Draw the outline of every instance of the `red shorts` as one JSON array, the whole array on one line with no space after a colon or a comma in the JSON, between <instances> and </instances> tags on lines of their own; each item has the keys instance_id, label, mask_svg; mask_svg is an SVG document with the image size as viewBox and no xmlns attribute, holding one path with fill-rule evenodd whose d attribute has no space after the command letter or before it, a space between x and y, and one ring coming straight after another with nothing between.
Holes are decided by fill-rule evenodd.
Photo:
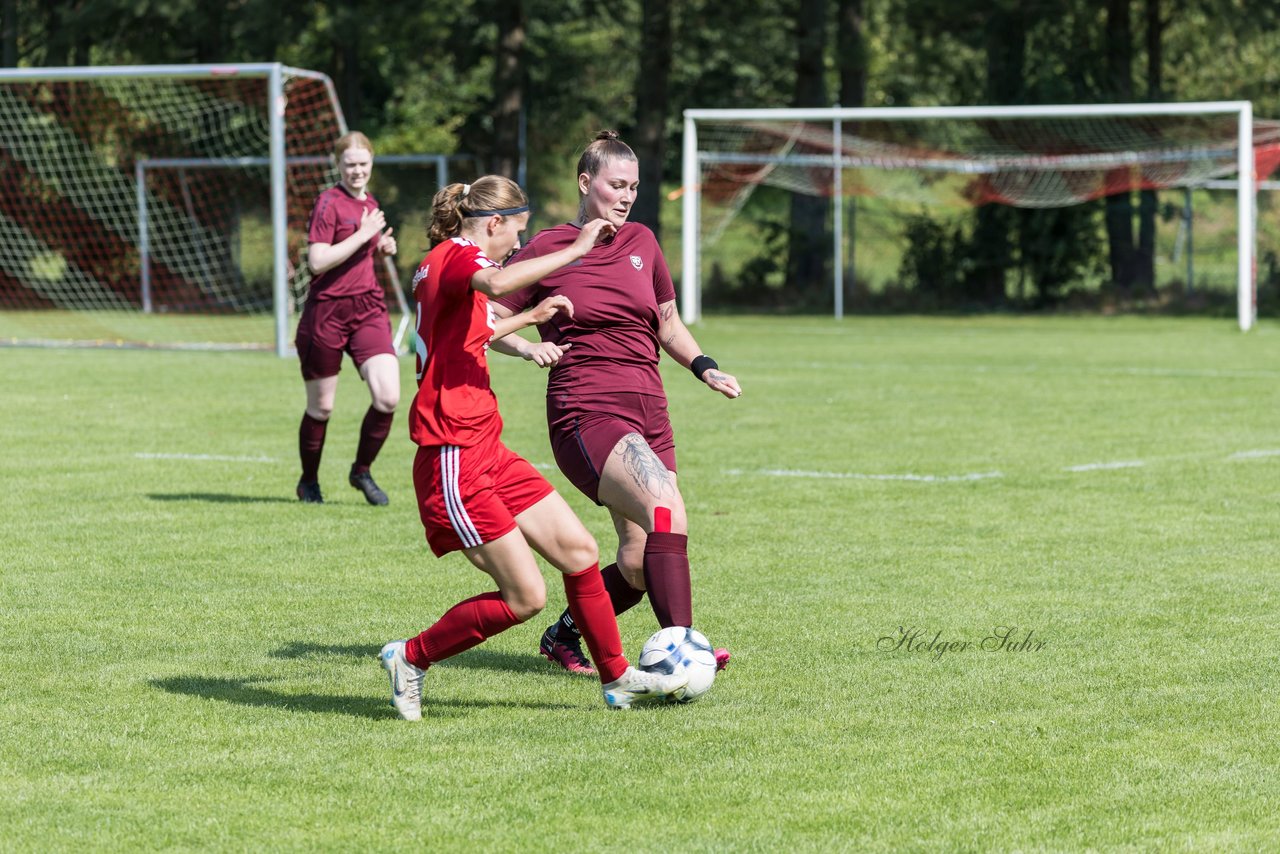
<instances>
[{"instance_id":1,"label":"red shorts","mask_svg":"<svg viewBox=\"0 0 1280 854\"><path fill-rule=\"evenodd\" d=\"M421 518L431 550L439 557L452 551L479 546L504 536L516 527L515 516L528 509L553 491L552 485L529 463L495 438L476 446L423 446L418 449L414 463L413 476Z\"/></svg>"},{"instance_id":2,"label":"red shorts","mask_svg":"<svg viewBox=\"0 0 1280 854\"><path fill-rule=\"evenodd\" d=\"M671 473L677 471L674 438L665 397L627 392L583 397L555 393L547 397L548 423L553 454L560 470L584 495L599 505L598 490L603 467L620 439L631 433L639 433Z\"/></svg>"},{"instance_id":3,"label":"red shorts","mask_svg":"<svg viewBox=\"0 0 1280 854\"><path fill-rule=\"evenodd\" d=\"M306 302L296 333L296 345L304 381L334 376L340 372L343 354L349 353L357 369L372 356L383 354L395 355L390 322L382 292L369 292L351 296Z\"/></svg>"}]
</instances>

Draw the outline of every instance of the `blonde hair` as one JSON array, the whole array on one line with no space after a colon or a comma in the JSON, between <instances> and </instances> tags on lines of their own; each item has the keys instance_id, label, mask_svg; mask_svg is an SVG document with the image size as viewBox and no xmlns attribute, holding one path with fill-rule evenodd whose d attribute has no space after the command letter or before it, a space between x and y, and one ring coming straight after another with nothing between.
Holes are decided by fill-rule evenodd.
<instances>
[{"instance_id":1,"label":"blonde hair","mask_svg":"<svg viewBox=\"0 0 1280 854\"><path fill-rule=\"evenodd\" d=\"M602 130L596 133L594 140L585 148L578 162L576 175L588 174L593 180L608 161L616 159L638 161L634 152L622 139L616 130Z\"/></svg>"},{"instance_id":2,"label":"blonde hair","mask_svg":"<svg viewBox=\"0 0 1280 854\"><path fill-rule=\"evenodd\" d=\"M446 186L435 194L432 204L432 220L427 230L431 247L461 233L464 219L474 216L499 215L511 215L528 209L528 199L522 189L511 179L498 175L486 175L469 184L456 183Z\"/></svg>"},{"instance_id":3,"label":"blonde hair","mask_svg":"<svg viewBox=\"0 0 1280 854\"><path fill-rule=\"evenodd\" d=\"M374 155L374 148L367 136L358 131L351 131L341 136L336 142L334 149L334 161L340 163L343 155L349 148L362 148L369 151L370 155Z\"/></svg>"}]
</instances>

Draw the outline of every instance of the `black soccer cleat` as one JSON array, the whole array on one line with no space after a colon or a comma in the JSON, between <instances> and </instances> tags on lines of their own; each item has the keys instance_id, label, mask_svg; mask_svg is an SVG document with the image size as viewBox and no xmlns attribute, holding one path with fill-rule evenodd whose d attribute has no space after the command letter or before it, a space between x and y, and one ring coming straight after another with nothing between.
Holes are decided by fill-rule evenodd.
<instances>
[{"instance_id":1,"label":"black soccer cleat","mask_svg":"<svg viewBox=\"0 0 1280 854\"><path fill-rule=\"evenodd\" d=\"M547 628L540 642L540 653L550 661L560 666L570 673L585 675L596 675L596 671L582 649L580 638L574 637L567 641L560 639L557 633L559 622Z\"/></svg>"},{"instance_id":2,"label":"black soccer cleat","mask_svg":"<svg viewBox=\"0 0 1280 854\"><path fill-rule=\"evenodd\" d=\"M312 503L323 504L324 502L318 481L310 481L300 480L296 489L296 493L299 500L305 503Z\"/></svg>"},{"instance_id":3,"label":"black soccer cleat","mask_svg":"<svg viewBox=\"0 0 1280 854\"><path fill-rule=\"evenodd\" d=\"M362 492L368 503L377 506L386 506L389 502L387 495L376 484L368 470L358 472L353 468L349 475L349 482L351 486Z\"/></svg>"}]
</instances>

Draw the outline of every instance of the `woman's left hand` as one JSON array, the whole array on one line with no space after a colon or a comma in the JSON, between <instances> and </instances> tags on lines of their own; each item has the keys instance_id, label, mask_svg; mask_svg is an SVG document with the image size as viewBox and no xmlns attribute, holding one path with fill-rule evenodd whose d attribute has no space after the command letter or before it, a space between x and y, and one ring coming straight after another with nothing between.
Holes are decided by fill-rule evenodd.
<instances>
[{"instance_id":1,"label":"woman's left hand","mask_svg":"<svg viewBox=\"0 0 1280 854\"><path fill-rule=\"evenodd\" d=\"M533 362L540 367L547 368L555 367L559 363L565 352L572 344L566 343L562 346L549 342L531 343L522 354L523 358Z\"/></svg>"},{"instance_id":2,"label":"woman's left hand","mask_svg":"<svg viewBox=\"0 0 1280 854\"><path fill-rule=\"evenodd\" d=\"M574 313L572 302L566 297L562 295L556 295L545 298L533 308L527 311L532 325L541 324L547 322L558 312L564 313L571 319Z\"/></svg>"},{"instance_id":3,"label":"woman's left hand","mask_svg":"<svg viewBox=\"0 0 1280 854\"><path fill-rule=\"evenodd\" d=\"M731 399L739 397L742 392L737 380L733 376L714 368L706 371L703 375L703 381L712 389Z\"/></svg>"},{"instance_id":4,"label":"woman's left hand","mask_svg":"<svg viewBox=\"0 0 1280 854\"><path fill-rule=\"evenodd\" d=\"M388 228L386 232L380 235L375 248L377 252L383 255L395 255L397 251L396 239L392 235L393 229Z\"/></svg>"}]
</instances>

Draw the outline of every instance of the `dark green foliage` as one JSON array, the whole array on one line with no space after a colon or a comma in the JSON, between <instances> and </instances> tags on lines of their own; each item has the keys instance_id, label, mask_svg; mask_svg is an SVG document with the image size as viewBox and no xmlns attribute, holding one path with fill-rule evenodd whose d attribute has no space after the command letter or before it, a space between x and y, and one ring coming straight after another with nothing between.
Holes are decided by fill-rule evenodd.
<instances>
[{"instance_id":1,"label":"dark green foliage","mask_svg":"<svg viewBox=\"0 0 1280 854\"><path fill-rule=\"evenodd\" d=\"M647 197L644 217L671 225L678 215L664 195L680 178L681 110L690 107L775 107L799 103L862 102L869 106L1078 103L1155 98L1170 100L1253 99L1257 116L1280 116L1280 90L1275 85L1275 57L1280 54L1280 3L1275 0L986 0L716 0L670 3L670 63L663 86L640 98L653 77L642 64L644 0L622 0L606 5L579 0L322 0L311 3L251 0L0 0L0 57L21 65L280 61L329 73L340 94L348 122L372 135L380 153L468 152L485 168L511 168L512 91L521 88L529 189L535 203L535 230L574 212L573 162L593 133L604 126L643 136L646 158L661 161L644 179L664 192ZM966 226L913 227L901 240L907 256L929 257L947 246L953 272L904 261L904 281L929 280L923 292L967 305L1053 305L1083 277L1096 282L1101 266L1135 300L1151 297L1152 256L1169 248L1153 243L1157 197L1134 197L1131 211L1117 199L1107 240L1100 205L1068 212L973 211ZM794 302L822 305L831 284L828 203L799 201L769 214L793 228L789 248L756 243L742 283L725 292L746 296L748 281L775 289L785 277ZM497 69L499 20L524 21L520 68ZM861 21L860 41L850 39L850 14Z\"/></svg>"}]
</instances>

